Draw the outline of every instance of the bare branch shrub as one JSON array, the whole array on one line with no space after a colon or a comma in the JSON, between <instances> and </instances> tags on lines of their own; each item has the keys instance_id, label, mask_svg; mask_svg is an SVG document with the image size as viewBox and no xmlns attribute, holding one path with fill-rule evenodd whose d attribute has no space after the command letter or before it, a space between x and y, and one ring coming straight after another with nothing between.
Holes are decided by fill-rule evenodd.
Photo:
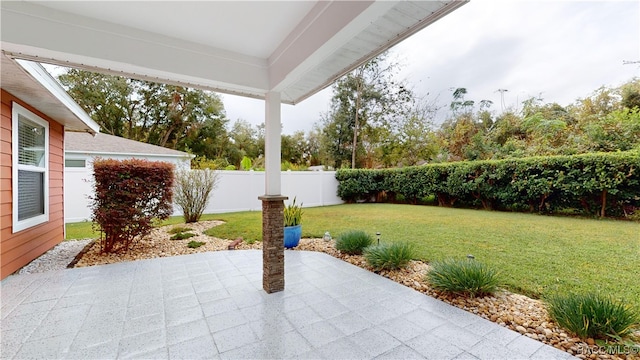
<instances>
[{"instance_id":1,"label":"bare branch shrub","mask_svg":"<svg viewBox=\"0 0 640 360\"><path fill-rule=\"evenodd\" d=\"M174 196L174 201L176 205L182 209L183 215L186 223L190 223L197 222L200 218L209 202L210 193L216 188L219 180L219 174L213 170L209 169L201 170L184 170L176 172Z\"/></svg>"}]
</instances>

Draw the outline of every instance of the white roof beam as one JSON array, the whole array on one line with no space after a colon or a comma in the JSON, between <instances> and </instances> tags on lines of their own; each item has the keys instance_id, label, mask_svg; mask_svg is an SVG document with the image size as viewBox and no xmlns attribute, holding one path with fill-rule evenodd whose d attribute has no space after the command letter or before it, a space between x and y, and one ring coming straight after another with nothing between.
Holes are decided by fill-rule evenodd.
<instances>
[{"instance_id":1,"label":"white roof beam","mask_svg":"<svg viewBox=\"0 0 640 360\"><path fill-rule=\"evenodd\" d=\"M465 4L468 0L432 1L420 2L420 7L405 1L337 1L319 2L300 24L269 58L269 72L270 86L273 91L281 91L289 103L297 103L332 83L336 79L432 23L448 13ZM413 6L417 17L411 21L411 17L404 13ZM367 41L366 35L380 35L372 41ZM391 12L398 18L394 22L387 19ZM323 78L320 82L311 79ZM346 53L352 55L345 58Z\"/></svg>"},{"instance_id":2,"label":"white roof beam","mask_svg":"<svg viewBox=\"0 0 640 360\"><path fill-rule=\"evenodd\" d=\"M199 44L181 40L55 10L26 2L2 2L2 26L3 50L15 56L44 62L83 68L138 78L184 85L262 98L269 89L266 60L214 48Z\"/></svg>"},{"instance_id":3,"label":"white roof beam","mask_svg":"<svg viewBox=\"0 0 640 360\"><path fill-rule=\"evenodd\" d=\"M328 1L318 3L276 50L269 59L269 75L271 88L277 91L296 81L307 71L322 62L340 47L346 39L354 36L369 24L365 21L356 21L366 10L373 11L381 7L389 8L394 5L394 1L387 1L379 3L372 7L373 1Z\"/></svg>"}]
</instances>

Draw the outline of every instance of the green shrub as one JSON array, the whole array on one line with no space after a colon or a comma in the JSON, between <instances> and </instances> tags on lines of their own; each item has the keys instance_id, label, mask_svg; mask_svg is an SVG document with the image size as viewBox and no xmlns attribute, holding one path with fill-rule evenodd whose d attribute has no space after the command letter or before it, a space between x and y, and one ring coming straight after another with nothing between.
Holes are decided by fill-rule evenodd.
<instances>
[{"instance_id":1,"label":"green shrub","mask_svg":"<svg viewBox=\"0 0 640 360\"><path fill-rule=\"evenodd\" d=\"M190 248L197 248L205 244L205 242L191 241L186 245Z\"/></svg>"},{"instance_id":2,"label":"green shrub","mask_svg":"<svg viewBox=\"0 0 640 360\"><path fill-rule=\"evenodd\" d=\"M399 243L383 244L375 246L370 246L364 249L364 256L368 264L376 270L391 270L403 268L415 257L415 249L412 243L405 242L397 242Z\"/></svg>"},{"instance_id":3,"label":"green shrub","mask_svg":"<svg viewBox=\"0 0 640 360\"><path fill-rule=\"evenodd\" d=\"M605 216L624 216L624 207L640 207L640 155L638 151L595 153L567 156L546 156L499 160L469 161L450 163L438 163L403 168L375 170L363 169L339 169L335 176L338 181L338 194L345 202L390 200L401 198L406 202L415 204L425 197L432 197L441 206L461 206L491 209L552 213L561 209L572 208L580 210L583 214Z\"/></svg>"},{"instance_id":4,"label":"green shrub","mask_svg":"<svg viewBox=\"0 0 640 360\"><path fill-rule=\"evenodd\" d=\"M339 183L337 192L339 197L340 197L347 202L354 202L358 200L369 200L380 192L384 190L384 173L380 170L356 169L341 169L337 171L335 176Z\"/></svg>"},{"instance_id":5,"label":"green shrub","mask_svg":"<svg viewBox=\"0 0 640 360\"><path fill-rule=\"evenodd\" d=\"M546 301L550 316L561 326L583 338L623 337L632 333L640 324L640 316L629 307L621 303L614 301L611 297L594 294L569 294L549 297Z\"/></svg>"},{"instance_id":6,"label":"green shrub","mask_svg":"<svg viewBox=\"0 0 640 360\"><path fill-rule=\"evenodd\" d=\"M252 161L250 157L244 156L241 161L241 169L245 171L247 171L251 169L252 167Z\"/></svg>"},{"instance_id":7,"label":"green shrub","mask_svg":"<svg viewBox=\"0 0 640 360\"><path fill-rule=\"evenodd\" d=\"M304 171L308 169L308 166L307 166L303 164L293 164L286 160L281 163L281 171L289 171L287 170L296 171Z\"/></svg>"},{"instance_id":8,"label":"green shrub","mask_svg":"<svg viewBox=\"0 0 640 360\"><path fill-rule=\"evenodd\" d=\"M463 295L472 297L489 295L497 291L500 284L498 272L489 266L475 260L470 260L466 259L462 260L448 259L449 260L437 261L430 264L430 269L427 273L427 280L435 289L459 295Z\"/></svg>"},{"instance_id":9,"label":"green shrub","mask_svg":"<svg viewBox=\"0 0 640 360\"><path fill-rule=\"evenodd\" d=\"M628 206L625 210L625 215L626 219L633 221L640 222L640 207L635 208L637 207Z\"/></svg>"},{"instance_id":10,"label":"green shrub","mask_svg":"<svg viewBox=\"0 0 640 360\"><path fill-rule=\"evenodd\" d=\"M167 232L170 234L174 234L186 232L191 231L191 229L187 227L179 226L175 226L177 227L174 227Z\"/></svg>"},{"instance_id":11,"label":"green shrub","mask_svg":"<svg viewBox=\"0 0 640 360\"><path fill-rule=\"evenodd\" d=\"M186 232L187 233L179 232L178 232L169 239L174 240L181 240L190 238L195 236L197 235L192 233Z\"/></svg>"},{"instance_id":12,"label":"green shrub","mask_svg":"<svg viewBox=\"0 0 640 360\"><path fill-rule=\"evenodd\" d=\"M336 240L336 249L344 253L354 255L358 254L362 254L363 250L367 247L371 245L373 241L372 237L363 231L358 230L354 230L341 234Z\"/></svg>"},{"instance_id":13,"label":"green shrub","mask_svg":"<svg viewBox=\"0 0 640 360\"><path fill-rule=\"evenodd\" d=\"M204 156L197 156L191 160L191 170L205 169L209 169L214 170L226 168L230 164L227 160L223 158L217 158L213 160L209 159ZM235 171L235 166L234 169Z\"/></svg>"}]
</instances>

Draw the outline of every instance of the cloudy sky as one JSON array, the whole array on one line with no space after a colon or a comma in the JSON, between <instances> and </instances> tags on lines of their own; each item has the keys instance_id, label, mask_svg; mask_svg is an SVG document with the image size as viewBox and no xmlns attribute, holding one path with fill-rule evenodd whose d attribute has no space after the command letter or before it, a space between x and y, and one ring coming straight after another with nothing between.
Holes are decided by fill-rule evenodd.
<instances>
[{"instance_id":1,"label":"cloudy sky","mask_svg":"<svg viewBox=\"0 0 640 360\"><path fill-rule=\"evenodd\" d=\"M492 110L500 112L502 107L499 89L506 89L504 96L505 107L516 107L524 100L533 96L542 97L545 101L568 105L578 98L585 97L601 86L617 86L640 74L640 64L623 65L623 60L640 62L640 1L538 1L534 2L487 0L473 0L392 49L391 56L401 64L402 70L399 76L411 86L418 96L447 106L451 100L451 88L465 87L468 91L466 99L478 101L486 99L494 102ZM322 113L328 111L331 97L331 87L294 106L283 105L282 112L283 133L290 134L298 130L309 131ZM255 125L264 122L264 101L222 94L228 118L233 122L241 118Z\"/></svg>"}]
</instances>

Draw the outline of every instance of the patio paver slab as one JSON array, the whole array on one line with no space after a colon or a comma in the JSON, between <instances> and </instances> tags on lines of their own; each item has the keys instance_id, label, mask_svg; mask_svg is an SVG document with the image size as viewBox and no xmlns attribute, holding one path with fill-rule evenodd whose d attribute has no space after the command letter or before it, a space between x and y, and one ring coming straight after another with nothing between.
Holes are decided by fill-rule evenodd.
<instances>
[{"instance_id":1,"label":"patio paver slab","mask_svg":"<svg viewBox=\"0 0 640 360\"><path fill-rule=\"evenodd\" d=\"M2 311L0 358L15 359L36 357L60 359L93 358L168 358L172 359L281 358L453 358L570 359L570 355L370 272L322 253L299 251L285 251L286 278L285 291L267 295L262 289L262 251L256 250L211 252L33 274L9 276L0 283Z\"/></svg>"}]
</instances>

